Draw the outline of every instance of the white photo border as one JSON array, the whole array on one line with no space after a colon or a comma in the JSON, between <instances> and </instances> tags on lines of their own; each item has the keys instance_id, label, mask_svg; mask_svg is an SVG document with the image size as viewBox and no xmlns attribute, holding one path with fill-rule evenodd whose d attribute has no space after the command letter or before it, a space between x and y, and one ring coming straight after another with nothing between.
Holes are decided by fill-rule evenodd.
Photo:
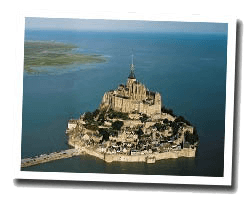
<instances>
[{"instance_id":1,"label":"white photo border","mask_svg":"<svg viewBox=\"0 0 250 200\"><path fill-rule=\"evenodd\" d=\"M52 180L94 181L109 182L122 182L145 183L161 183L176 184L209 185L219 185L230 186L232 182L233 131L234 119L234 97L235 75L236 37L236 18L231 16L224 17L220 16L207 16L195 15L185 16L170 14L131 13L102 12L90 13L84 12L84 14L76 12L72 13L58 13L51 11L26 11L19 14L17 18L16 65L15 68L16 72L17 70L16 79L18 83L15 93L18 103L15 108L18 114L15 117L16 125L15 127L13 152L14 176L15 179L29 179ZM24 52L23 47L24 41L25 17L65 18L90 19L124 20L135 20L158 21L206 22L217 23L228 23L228 29L227 60L226 96L225 125L224 158L224 177L210 177L188 176L153 175L142 175L120 174L82 173L48 172L33 172L21 171L21 149L22 111L23 81L23 58Z\"/></svg>"}]
</instances>

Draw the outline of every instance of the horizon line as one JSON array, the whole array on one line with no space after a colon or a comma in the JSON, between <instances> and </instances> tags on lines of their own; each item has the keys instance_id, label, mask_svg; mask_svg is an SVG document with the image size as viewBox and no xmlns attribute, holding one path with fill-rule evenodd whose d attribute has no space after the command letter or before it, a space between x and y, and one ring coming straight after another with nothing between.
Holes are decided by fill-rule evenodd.
<instances>
[{"instance_id":1,"label":"horizon line","mask_svg":"<svg viewBox=\"0 0 250 200\"><path fill-rule=\"evenodd\" d=\"M164 33L173 33L190 34L222 34L226 35L228 34L227 30L226 32L220 31L222 32L210 31L212 32L208 31L204 32L205 31L152 31L145 31L139 30L141 31L133 30L107 30L89 29L73 29L55 28L46 28L48 29L40 28L25 28L25 31L66 31L83 32L88 32L103 33L101 32L108 33Z\"/></svg>"}]
</instances>

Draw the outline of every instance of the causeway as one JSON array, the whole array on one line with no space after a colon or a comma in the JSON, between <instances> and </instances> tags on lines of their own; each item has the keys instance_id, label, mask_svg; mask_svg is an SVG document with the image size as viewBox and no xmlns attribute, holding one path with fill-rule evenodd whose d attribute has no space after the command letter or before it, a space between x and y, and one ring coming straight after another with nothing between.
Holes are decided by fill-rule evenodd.
<instances>
[{"instance_id":1,"label":"causeway","mask_svg":"<svg viewBox=\"0 0 250 200\"><path fill-rule=\"evenodd\" d=\"M42 154L42 155L30 158L25 158L21 160L21 167L27 167L39 164L61 159L68 158L79 155L79 153L77 149L69 149L67 150L63 150L59 152L56 152L48 154Z\"/></svg>"}]
</instances>

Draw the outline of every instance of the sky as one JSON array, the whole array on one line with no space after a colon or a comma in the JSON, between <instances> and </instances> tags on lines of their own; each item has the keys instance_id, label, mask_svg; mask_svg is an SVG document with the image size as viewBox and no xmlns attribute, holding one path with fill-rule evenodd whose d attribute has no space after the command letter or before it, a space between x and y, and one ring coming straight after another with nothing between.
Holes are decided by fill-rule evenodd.
<instances>
[{"instance_id":1,"label":"sky","mask_svg":"<svg viewBox=\"0 0 250 200\"><path fill-rule=\"evenodd\" d=\"M157 21L149 21L127 20L116 20L94 19L73 19L67 18L69 19L57 18L25 18L25 29L44 30L68 30L91 31L101 31L140 32L196 32L209 33L213 32L218 33L227 33L227 23L219 23L197 22L179 22Z\"/></svg>"}]
</instances>

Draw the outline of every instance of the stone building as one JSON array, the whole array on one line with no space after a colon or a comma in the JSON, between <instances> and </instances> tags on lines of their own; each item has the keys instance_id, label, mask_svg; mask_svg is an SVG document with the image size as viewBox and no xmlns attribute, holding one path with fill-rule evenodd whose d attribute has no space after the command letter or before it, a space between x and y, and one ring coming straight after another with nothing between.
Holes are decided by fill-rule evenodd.
<instances>
[{"instance_id":1,"label":"stone building","mask_svg":"<svg viewBox=\"0 0 250 200\"><path fill-rule=\"evenodd\" d=\"M102 109L107 108L112 109L116 111L130 113L142 113L146 114L150 116L161 113L161 96L158 92L154 92L147 90L147 88L141 83L136 80L134 72L134 67L133 60L132 58L132 63L130 68L130 72L126 85L120 84L118 88L115 90L110 91L105 93L102 100L100 107Z\"/></svg>"}]
</instances>

